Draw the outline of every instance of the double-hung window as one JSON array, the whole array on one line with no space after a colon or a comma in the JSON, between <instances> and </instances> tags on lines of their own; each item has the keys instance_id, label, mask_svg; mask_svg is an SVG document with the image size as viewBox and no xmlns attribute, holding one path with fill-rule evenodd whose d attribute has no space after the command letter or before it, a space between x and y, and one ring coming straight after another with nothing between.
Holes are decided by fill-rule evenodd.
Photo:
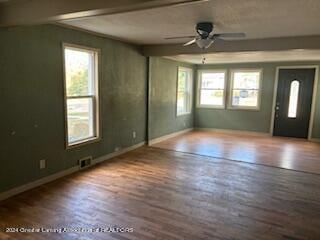
<instances>
[{"instance_id":1,"label":"double-hung window","mask_svg":"<svg viewBox=\"0 0 320 240\"><path fill-rule=\"evenodd\" d=\"M66 117L66 139L67 147L71 147L77 145L90 142L99 139L99 117L98 72L98 60L99 50L66 44L63 45L65 80L65 95Z\"/></svg>"},{"instance_id":2,"label":"double-hung window","mask_svg":"<svg viewBox=\"0 0 320 240\"><path fill-rule=\"evenodd\" d=\"M199 71L199 82L198 89L199 87L197 103L198 107L217 108L224 108L225 106L225 101L226 79L226 71L224 70L206 70L202 71Z\"/></svg>"},{"instance_id":3,"label":"double-hung window","mask_svg":"<svg viewBox=\"0 0 320 240\"><path fill-rule=\"evenodd\" d=\"M193 70L188 68L179 67L178 70L177 94L177 104L176 106L177 116L182 115L189 114L191 113L192 103L192 94Z\"/></svg>"},{"instance_id":4,"label":"double-hung window","mask_svg":"<svg viewBox=\"0 0 320 240\"><path fill-rule=\"evenodd\" d=\"M234 109L254 109L258 110L260 107L261 84L262 70L258 69L252 69L248 70L231 70L231 86L230 97L229 108Z\"/></svg>"}]
</instances>

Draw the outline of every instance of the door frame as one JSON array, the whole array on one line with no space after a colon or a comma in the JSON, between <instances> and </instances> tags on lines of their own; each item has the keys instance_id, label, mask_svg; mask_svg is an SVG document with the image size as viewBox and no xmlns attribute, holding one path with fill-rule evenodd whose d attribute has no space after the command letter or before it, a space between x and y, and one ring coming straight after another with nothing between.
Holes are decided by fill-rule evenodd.
<instances>
[{"instance_id":1,"label":"door frame","mask_svg":"<svg viewBox=\"0 0 320 240\"><path fill-rule=\"evenodd\" d=\"M282 69L315 69L314 80L313 93L311 107L310 119L309 121L308 138L306 139L311 140L312 138L312 133L314 120L315 108L316 99L318 83L319 65L296 65L298 66L292 65L288 65L290 66L276 66L275 79L273 95L272 111L271 118L270 130L270 134L272 137L274 133L275 115L275 111L277 95L279 76L279 71Z\"/></svg>"}]
</instances>

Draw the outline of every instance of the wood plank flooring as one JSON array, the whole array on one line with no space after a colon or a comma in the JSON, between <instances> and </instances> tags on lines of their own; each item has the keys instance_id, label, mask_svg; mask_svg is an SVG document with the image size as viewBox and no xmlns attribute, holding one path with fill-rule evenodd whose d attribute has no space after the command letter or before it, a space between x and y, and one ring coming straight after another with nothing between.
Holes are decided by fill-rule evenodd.
<instances>
[{"instance_id":1,"label":"wood plank flooring","mask_svg":"<svg viewBox=\"0 0 320 240\"><path fill-rule=\"evenodd\" d=\"M275 240L280 239L293 240L320 239L320 175L311 174L264 166L207 157L147 147L143 147L110 160L84 171L69 176L14 197L0 203L0 239L111 239L151 239L176 240L180 239L257 240ZM133 228L132 233L4 233L3 229L10 227L41 227L45 228L64 227L82 227L86 228L105 227L111 225Z\"/></svg>"},{"instance_id":2,"label":"wood plank flooring","mask_svg":"<svg viewBox=\"0 0 320 240\"><path fill-rule=\"evenodd\" d=\"M192 153L201 155L240 161L277 167L294 170L320 174L320 143L316 143L301 139L261 136L254 136L247 134L221 133L210 131L193 131L188 133L169 139L153 145L151 146L160 148Z\"/></svg>"}]
</instances>

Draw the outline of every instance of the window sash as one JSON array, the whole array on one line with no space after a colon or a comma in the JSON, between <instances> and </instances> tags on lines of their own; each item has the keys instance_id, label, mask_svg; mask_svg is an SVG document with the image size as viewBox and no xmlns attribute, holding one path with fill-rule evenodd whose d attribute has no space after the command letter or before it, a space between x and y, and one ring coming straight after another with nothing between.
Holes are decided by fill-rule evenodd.
<instances>
[{"instance_id":1,"label":"window sash","mask_svg":"<svg viewBox=\"0 0 320 240\"><path fill-rule=\"evenodd\" d=\"M74 99L89 98L94 98L97 96L93 95L80 95L78 96L68 96L65 98L70 99Z\"/></svg>"},{"instance_id":2,"label":"window sash","mask_svg":"<svg viewBox=\"0 0 320 240\"><path fill-rule=\"evenodd\" d=\"M203 71L199 71L198 91L197 106L197 107L214 108L225 108L226 102L225 97L226 99L226 86L227 82L226 78L227 72L226 70L215 70L211 71L209 70L205 70ZM206 73L222 73L224 74L223 83L224 88L209 88L203 87L202 80L203 82L203 74L205 74ZM205 104L201 103L202 90L203 92L204 90L207 91L222 91L222 95L221 100L222 98L222 104L216 105L218 104Z\"/></svg>"},{"instance_id":3,"label":"window sash","mask_svg":"<svg viewBox=\"0 0 320 240\"><path fill-rule=\"evenodd\" d=\"M217 89L211 90L205 89L201 89L199 95L199 105L203 107L203 106L207 106L217 108L223 108L225 104L225 97L224 90L222 89ZM206 95L204 94L205 90L207 92L214 93L221 92L222 96L215 96L210 99L212 102L212 100L221 101L221 105L220 103L203 103L202 100L202 96Z\"/></svg>"},{"instance_id":4,"label":"window sash","mask_svg":"<svg viewBox=\"0 0 320 240\"><path fill-rule=\"evenodd\" d=\"M228 107L230 109L258 110L260 109L261 93L262 70L263 69L253 69L243 70L239 69L241 70L231 70L231 78L230 91L230 95ZM258 84L258 88L234 88L234 77L236 73L259 73ZM256 104L255 106L245 105L237 105L233 104L234 94L235 91L257 91Z\"/></svg>"},{"instance_id":5,"label":"window sash","mask_svg":"<svg viewBox=\"0 0 320 240\"><path fill-rule=\"evenodd\" d=\"M183 105L182 107L178 106L177 107L178 114L181 114L179 115L190 113L188 112L189 104L189 94L187 94L187 93L183 91L184 92L179 92L182 96L183 94Z\"/></svg>"},{"instance_id":6,"label":"window sash","mask_svg":"<svg viewBox=\"0 0 320 240\"><path fill-rule=\"evenodd\" d=\"M183 115L190 114L192 109L192 76L193 74L192 69L179 67L178 69L177 88L177 93L176 112L177 116ZM184 90L179 90L179 78L180 72L185 72L186 76L185 82L184 83ZM183 95L183 106L181 109L178 105L179 101L178 97L180 96Z\"/></svg>"},{"instance_id":7,"label":"window sash","mask_svg":"<svg viewBox=\"0 0 320 240\"><path fill-rule=\"evenodd\" d=\"M187 94L186 91L179 91L178 93L178 97L179 95L182 99L183 107L181 108L186 109L186 105L187 101L186 102L187 98Z\"/></svg>"},{"instance_id":8,"label":"window sash","mask_svg":"<svg viewBox=\"0 0 320 240\"><path fill-rule=\"evenodd\" d=\"M81 142L86 140L94 138L96 135L97 137L97 131L96 126L95 128L97 118L96 113L96 97L94 96L79 96L75 97L68 97L67 100L67 104L68 104L68 100L81 99L88 99L92 100L90 102L89 100L90 106L89 108L93 110L89 111L91 110L88 111L89 116L88 114L89 119L92 118L92 126L88 126L92 128L92 135L90 135L87 137L72 141L69 141L69 120L67 126L68 137L68 141L69 145L72 145L78 143L76 142ZM69 119L70 114L67 109L67 116ZM68 105L66 106L68 107Z\"/></svg>"},{"instance_id":9,"label":"window sash","mask_svg":"<svg viewBox=\"0 0 320 240\"><path fill-rule=\"evenodd\" d=\"M65 124L66 148L72 148L84 144L90 143L94 141L100 140L100 122L99 99L99 76L98 72L99 56L99 50L75 45L71 44L63 44L64 68L65 69L64 74L65 96ZM93 59L89 59L88 71L90 75L88 84L89 84L91 89L90 94L80 95L68 95L67 85L66 58L66 49L70 49L74 51L85 52L91 55ZM90 136L77 139L73 140L75 141L70 140L70 135L69 128L71 124L69 118L72 114L68 111L68 100L74 100L78 99L91 99L88 102L88 117L89 131Z\"/></svg>"},{"instance_id":10,"label":"window sash","mask_svg":"<svg viewBox=\"0 0 320 240\"><path fill-rule=\"evenodd\" d=\"M256 91L260 91L260 88L232 88L232 90L246 90L251 91L252 90L253 91L258 90Z\"/></svg>"},{"instance_id":11,"label":"window sash","mask_svg":"<svg viewBox=\"0 0 320 240\"><path fill-rule=\"evenodd\" d=\"M225 88L200 88L200 90L225 90Z\"/></svg>"}]
</instances>

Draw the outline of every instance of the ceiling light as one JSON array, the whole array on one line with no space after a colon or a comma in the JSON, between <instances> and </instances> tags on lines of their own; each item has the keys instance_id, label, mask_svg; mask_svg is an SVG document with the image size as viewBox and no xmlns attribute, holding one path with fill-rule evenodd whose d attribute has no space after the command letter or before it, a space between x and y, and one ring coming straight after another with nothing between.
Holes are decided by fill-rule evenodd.
<instances>
[{"instance_id":1,"label":"ceiling light","mask_svg":"<svg viewBox=\"0 0 320 240\"><path fill-rule=\"evenodd\" d=\"M210 47L214 41L213 39L208 38L206 39L198 39L196 42L197 45L202 49L206 49Z\"/></svg>"}]
</instances>

